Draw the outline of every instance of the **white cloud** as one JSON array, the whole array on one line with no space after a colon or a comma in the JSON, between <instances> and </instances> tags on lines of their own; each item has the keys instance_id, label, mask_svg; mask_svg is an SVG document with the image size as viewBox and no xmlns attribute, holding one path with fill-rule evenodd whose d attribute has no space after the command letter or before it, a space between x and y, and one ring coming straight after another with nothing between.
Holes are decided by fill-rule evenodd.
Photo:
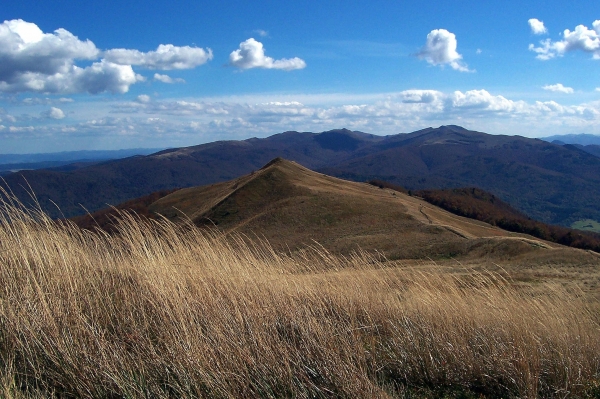
<instances>
[{"instance_id":1,"label":"white cloud","mask_svg":"<svg viewBox=\"0 0 600 399\"><path fill-rule=\"evenodd\" d=\"M0 26L0 91L16 93L23 92L31 92L57 94L82 93L98 94L103 92L124 93L128 91L131 85L146 79L133 71L132 65L153 69L167 70L176 69L190 69L205 63L213 58L212 50L188 46L178 47L170 44L158 46L157 50L144 53L138 50L114 49L102 52L89 40L83 41L64 29L58 29L51 33L45 33L36 25L19 19L3 22ZM166 75L156 74L154 79L167 83L181 83L183 79L174 79ZM81 67L77 65L77 61L92 61L91 65ZM30 104L45 103L40 99L30 99Z\"/></svg>"},{"instance_id":2,"label":"white cloud","mask_svg":"<svg viewBox=\"0 0 600 399\"><path fill-rule=\"evenodd\" d=\"M457 41L455 35L445 29L437 29L431 31L427 36L426 44L417 55L419 58L424 59L429 63L433 65L449 65L454 69L463 72L470 72L470 71L465 63L461 62L462 56L457 51Z\"/></svg>"},{"instance_id":3,"label":"white cloud","mask_svg":"<svg viewBox=\"0 0 600 399\"><path fill-rule=\"evenodd\" d=\"M600 87L596 88L595 90L600 92Z\"/></svg>"},{"instance_id":4,"label":"white cloud","mask_svg":"<svg viewBox=\"0 0 600 399\"><path fill-rule=\"evenodd\" d=\"M561 84L562 83L558 83L553 85L548 85L541 87L545 90L551 91L554 92L559 92L568 94L572 94L574 91L574 89L570 87L566 87Z\"/></svg>"},{"instance_id":5,"label":"white cloud","mask_svg":"<svg viewBox=\"0 0 600 399\"><path fill-rule=\"evenodd\" d=\"M549 121L574 121L581 124L600 121L600 104L593 104L574 106L564 106L552 101L530 103L512 100L501 95L495 95L483 89L445 93L434 90L418 90L414 89L386 95L381 95L375 100L366 95L364 103L348 103L328 106L316 104L310 105L297 101L274 99L268 102L246 103L237 101L159 101L142 104L120 104L113 109L115 113L141 113L167 121L171 118L172 123L194 122L197 129L209 131L218 127L231 126L230 121L244 121L252 125L246 133L266 131L298 130L315 131L342 126L365 129L374 133L388 134L403 126L418 128L436 123L449 123L462 124L480 120L514 122L513 128L518 128L519 123L539 123L539 118Z\"/></svg>"},{"instance_id":6,"label":"white cloud","mask_svg":"<svg viewBox=\"0 0 600 399\"><path fill-rule=\"evenodd\" d=\"M171 84L178 83L185 83L185 80L180 78L171 78L170 76L162 74L155 73L153 77L155 81L159 81L163 83Z\"/></svg>"},{"instance_id":7,"label":"white cloud","mask_svg":"<svg viewBox=\"0 0 600 399\"><path fill-rule=\"evenodd\" d=\"M0 114L6 129L0 133L0 137L24 137L47 138L49 146L57 136L73 138L68 143L80 142L86 145L93 136L95 142L112 143L118 140L132 146L143 144L147 146L161 145L179 146L226 139L245 139L252 136L261 137L288 130L317 132L342 127L380 135L414 131L429 126L455 124L483 132L535 136L581 131L600 134L600 100L572 105L561 104L555 101L525 101L513 99L484 89L464 91L445 92L434 90L411 89L395 93L300 95L281 95L267 94L205 98L190 98L178 101L168 100L142 95L134 101L113 100L109 103L103 99L93 106L86 102L69 104L70 113L66 119L50 124L31 127L24 124L41 123L38 117L20 118L11 131L6 112Z\"/></svg>"},{"instance_id":8,"label":"white cloud","mask_svg":"<svg viewBox=\"0 0 600 399\"><path fill-rule=\"evenodd\" d=\"M137 98L136 98L139 103L149 103L151 100L150 96L144 94L137 96Z\"/></svg>"},{"instance_id":9,"label":"white cloud","mask_svg":"<svg viewBox=\"0 0 600 399\"><path fill-rule=\"evenodd\" d=\"M52 34L45 34L34 24L19 20L4 21L0 26L0 81L9 83L27 73L50 75L68 72L75 59L86 60L92 60L97 58L99 51L91 41L82 41L69 32L63 29L58 29Z\"/></svg>"},{"instance_id":10,"label":"white cloud","mask_svg":"<svg viewBox=\"0 0 600 399\"><path fill-rule=\"evenodd\" d=\"M114 93L126 93L132 84L144 80L141 76L134 73L130 65L119 65L102 59L83 69L74 64L75 60L96 60L101 53L91 41L82 41L64 29L58 29L51 34L43 33L35 24L19 20L6 21L0 25L0 91L13 92L68 93L86 92L95 94L107 91Z\"/></svg>"},{"instance_id":11,"label":"white cloud","mask_svg":"<svg viewBox=\"0 0 600 399\"><path fill-rule=\"evenodd\" d=\"M61 104L69 103L73 103L75 101L71 98L62 97L60 98L51 98L47 97L43 98L39 97L30 97L22 99L19 104L26 105L50 105L58 103Z\"/></svg>"},{"instance_id":12,"label":"white cloud","mask_svg":"<svg viewBox=\"0 0 600 399\"><path fill-rule=\"evenodd\" d=\"M11 123L15 123L17 120L18 119L14 116L9 114L4 114L6 115L3 115L4 120L9 122Z\"/></svg>"},{"instance_id":13,"label":"white cloud","mask_svg":"<svg viewBox=\"0 0 600 399\"><path fill-rule=\"evenodd\" d=\"M536 48L533 44L529 44L529 50L537 53L536 59L547 60L557 57L561 57L568 52L580 50L587 53L591 53L594 59L600 59L600 20L597 20L592 23L593 28L589 29L583 25L578 25L573 32L566 28L562 34L563 39L558 41L554 41L547 39L540 42L541 46Z\"/></svg>"},{"instance_id":14,"label":"white cloud","mask_svg":"<svg viewBox=\"0 0 600 399\"><path fill-rule=\"evenodd\" d=\"M141 66L148 69L164 70L183 69L191 69L204 64L213 58L213 54L210 48L205 49L196 47L185 46L180 47L169 44L164 45L160 44L156 51L151 51L146 53L133 49L112 49L104 52L104 56L107 61L122 65L132 65Z\"/></svg>"},{"instance_id":15,"label":"white cloud","mask_svg":"<svg viewBox=\"0 0 600 399\"><path fill-rule=\"evenodd\" d=\"M400 93L397 97L399 97L403 103L431 103L435 101L439 98L442 93L437 91L431 90L407 90Z\"/></svg>"},{"instance_id":16,"label":"white cloud","mask_svg":"<svg viewBox=\"0 0 600 399\"><path fill-rule=\"evenodd\" d=\"M42 116L46 118L58 120L65 118L65 114L60 108L52 107L48 111L43 113Z\"/></svg>"},{"instance_id":17,"label":"white cloud","mask_svg":"<svg viewBox=\"0 0 600 399\"><path fill-rule=\"evenodd\" d=\"M34 88L40 85L39 81L45 78L70 73L74 60L92 60L98 57L99 51L91 41L82 41L64 29L57 29L53 34L45 34L34 24L19 20L4 21L0 26L0 90L9 90L14 87L30 87L32 91L39 91Z\"/></svg>"},{"instance_id":18,"label":"white cloud","mask_svg":"<svg viewBox=\"0 0 600 399\"><path fill-rule=\"evenodd\" d=\"M135 73L130 65L120 65L102 60L83 69L75 67L73 75L74 81L74 88L69 91L81 92L85 91L94 94L109 91L113 93L126 93L132 84L145 80L142 76Z\"/></svg>"},{"instance_id":19,"label":"white cloud","mask_svg":"<svg viewBox=\"0 0 600 399\"><path fill-rule=\"evenodd\" d=\"M482 50L481 49L477 49L476 52L476 54L482 54Z\"/></svg>"},{"instance_id":20,"label":"white cloud","mask_svg":"<svg viewBox=\"0 0 600 399\"><path fill-rule=\"evenodd\" d=\"M255 33L261 37L268 37L269 35L268 31L266 31L261 29L258 29L254 30L254 34Z\"/></svg>"},{"instance_id":21,"label":"white cloud","mask_svg":"<svg viewBox=\"0 0 600 399\"><path fill-rule=\"evenodd\" d=\"M38 73L25 73L10 82L0 81L0 91L15 92L23 92L27 91L45 93L79 93L86 92L92 94L96 94L108 91L114 93L126 93L132 84L145 80L142 76L136 74L130 66L118 65L102 60L84 68L73 65L66 72L49 75Z\"/></svg>"},{"instance_id":22,"label":"white cloud","mask_svg":"<svg viewBox=\"0 0 600 399\"><path fill-rule=\"evenodd\" d=\"M545 34L548 32L546 27L544 25L543 21L541 21L535 18L532 18L528 20L529 25L533 34L538 35Z\"/></svg>"},{"instance_id":23,"label":"white cloud","mask_svg":"<svg viewBox=\"0 0 600 399\"><path fill-rule=\"evenodd\" d=\"M523 113L527 108L527 104L522 101L516 101L510 100L500 95L493 95L487 91L483 90L472 90L464 92L459 91L455 91L452 95L446 96L444 107L445 112L454 113L459 113L463 115L476 115L485 114L491 117L505 115Z\"/></svg>"},{"instance_id":24,"label":"white cloud","mask_svg":"<svg viewBox=\"0 0 600 399\"><path fill-rule=\"evenodd\" d=\"M305 61L297 57L286 59L274 60L273 58L265 56L264 48L262 44L253 38L251 38L241 43L239 48L231 53L229 59L231 65L244 69L256 68L275 69L279 69L287 71L298 69L302 69L306 67Z\"/></svg>"},{"instance_id":25,"label":"white cloud","mask_svg":"<svg viewBox=\"0 0 600 399\"><path fill-rule=\"evenodd\" d=\"M35 131L35 127L31 126L12 126L8 127L9 132L14 133L31 132Z\"/></svg>"}]
</instances>

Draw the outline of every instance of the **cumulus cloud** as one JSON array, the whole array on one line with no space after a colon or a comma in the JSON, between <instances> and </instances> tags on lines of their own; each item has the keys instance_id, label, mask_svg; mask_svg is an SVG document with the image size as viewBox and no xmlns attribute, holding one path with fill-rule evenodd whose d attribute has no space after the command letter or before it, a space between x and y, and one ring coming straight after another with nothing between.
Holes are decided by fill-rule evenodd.
<instances>
[{"instance_id":1,"label":"cumulus cloud","mask_svg":"<svg viewBox=\"0 0 600 399\"><path fill-rule=\"evenodd\" d=\"M69 32L63 29L58 29L51 34L43 33L36 24L18 20L4 21L0 26L0 81L10 84L12 81L20 79L24 74L37 74L49 76L61 73L67 73L75 60L95 60L100 52L90 40L82 41Z\"/></svg>"},{"instance_id":2,"label":"cumulus cloud","mask_svg":"<svg viewBox=\"0 0 600 399\"><path fill-rule=\"evenodd\" d=\"M471 90L466 92L456 91L451 95L447 96L444 100L444 110L447 112L467 114L486 114L492 116L495 114L496 116L510 114L519 113L526 109L526 103L522 101L516 101L510 100L500 95L494 95L483 89L479 90Z\"/></svg>"},{"instance_id":3,"label":"cumulus cloud","mask_svg":"<svg viewBox=\"0 0 600 399\"><path fill-rule=\"evenodd\" d=\"M542 87L545 91L546 90L554 92L559 92L568 94L572 94L574 91L574 89L570 87L566 87L561 84L562 83L559 83L551 85L546 85Z\"/></svg>"},{"instance_id":4,"label":"cumulus cloud","mask_svg":"<svg viewBox=\"0 0 600 399\"><path fill-rule=\"evenodd\" d=\"M562 57L565 53L579 50L588 53L592 54L594 59L600 59L600 20L595 20L592 25L592 30L583 25L578 25L573 32L566 28L562 35L563 39L556 41L549 39L541 41L539 48L532 44L529 45L529 50L537 53L536 59L547 60L557 57Z\"/></svg>"},{"instance_id":5,"label":"cumulus cloud","mask_svg":"<svg viewBox=\"0 0 600 399\"><path fill-rule=\"evenodd\" d=\"M463 72L470 72L466 64L461 61L462 57L457 51L457 41L455 35L445 29L437 29L431 31L427 36L426 44L417 55L419 58L424 59L429 63L433 65L449 65L454 69Z\"/></svg>"},{"instance_id":6,"label":"cumulus cloud","mask_svg":"<svg viewBox=\"0 0 600 399\"><path fill-rule=\"evenodd\" d=\"M407 90L402 92L398 96L403 103L431 103L438 99L442 92L431 90Z\"/></svg>"},{"instance_id":7,"label":"cumulus cloud","mask_svg":"<svg viewBox=\"0 0 600 399\"><path fill-rule=\"evenodd\" d=\"M160 44L156 51L144 52L133 49L112 49L104 52L104 58L108 61L116 64L125 65L134 65L149 69L163 70L184 69L191 69L204 64L213 58L213 54L210 48L205 49L196 47L185 46L181 47L175 46L171 44Z\"/></svg>"},{"instance_id":8,"label":"cumulus cloud","mask_svg":"<svg viewBox=\"0 0 600 399\"><path fill-rule=\"evenodd\" d=\"M159 81L163 83L171 84L178 83L185 83L185 80L180 78L176 78L174 79L167 75L155 73L154 75L154 79L155 81Z\"/></svg>"},{"instance_id":9,"label":"cumulus cloud","mask_svg":"<svg viewBox=\"0 0 600 399\"><path fill-rule=\"evenodd\" d=\"M15 92L23 92L28 91L46 93L83 93L98 94L107 91L113 93L126 93L131 85L145 79L134 72L131 66L119 65L102 60L84 68L73 65L66 72L49 75L38 73L25 73L10 82L0 81L0 91Z\"/></svg>"},{"instance_id":10,"label":"cumulus cloud","mask_svg":"<svg viewBox=\"0 0 600 399\"><path fill-rule=\"evenodd\" d=\"M253 38L251 38L241 43L239 48L231 53L229 58L230 64L242 69L258 68L271 69L279 69L287 71L298 69L302 69L306 67L305 61L297 57L286 59L275 60L271 57L265 56L265 52L262 43L257 41Z\"/></svg>"},{"instance_id":11,"label":"cumulus cloud","mask_svg":"<svg viewBox=\"0 0 600 399\"><path fill-rule=\"evenodd\" d=\"M98 58L100 52L90 40L82 41L64 29L58 29L51 34L42 32L37 25L20 20L5 21L0 27L0 91L13 92L68 93L86 92L95 94L107 91L114 93L124 93L129 90L129 86L144 79L139 75L135 74L130 65L119 65L102 59L83 69L74 64L75 60L93 60Z\"/></svg>"},{"instance_id":12,"label":"cumulus cloud","mask_svg":"<svg viewBox=\"0 0 600 399\"><path fill-rule=\"evenodd\" d=\"M58 120L65 118L65 114L60 108L52 107L48 111L43 113L42 116L46 118Z\"/></svg>"},{"instance_id":13,"label":"cumulus cloud","mask_svg":"<svg viewBox=\"0 0 600 399\"><path fill-rule=\"evenodd\" d=\"M205 63L213 58L212 50L187 46L179 47L171 44L161 45L154 51L147 52L125 49L114 49L102 52L89 40L84 41L62 28L46 34L35 24L18 19L4 22L0 26L0 91L16 93L23 92L33 92L55 94L87 93L96 94L104 92L119 93L126 93L132 85L146 79L133 71L132 65L150 69L168 70L194 68ZM180 83L182 79L173 79L166 75L155 74L155 80L167 83ZM92 61L91 65L81 67L76 64L80 61Z\"/></svg>"},{"instance_id":14,"label":"cumulus cloud","mask_svg":"<svg viewBox=\"0 0 600 399\"><path fill-rule=\"evenodd\" d=\"M538 35L545 34L548 32L546 27L544 25L543 21L541 21L535 18L532 18L528 20L529 25L533 34Z\"/></svg>"},{"instance_id":15,"label":"cumulus cloud","mask_svg":"<svg viewBox=\"0 0 600 399\"><path fill-rule=\"evenodd\" d=\"M88 92L92 94L97 94L105 91L109 91L113 93L126 93L132 84L146 80L142 76L135 73L130 65L120 65L102 60L99 62L93 63L92 66L82 69L74 66L72 77L74 80L72 89L64 91L81 92Z\"/></svg>"}]
</instances>

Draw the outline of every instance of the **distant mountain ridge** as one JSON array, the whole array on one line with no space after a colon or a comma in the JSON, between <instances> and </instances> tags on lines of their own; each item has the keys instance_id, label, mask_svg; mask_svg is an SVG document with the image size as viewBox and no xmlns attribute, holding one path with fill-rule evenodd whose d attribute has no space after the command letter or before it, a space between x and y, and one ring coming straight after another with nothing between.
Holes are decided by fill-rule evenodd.
<instances>
[{"instance_id":1,"label":"distant mountain ridge","mask_svg":"<svg viewBox=\"0 0 600 399\"><path fill-rule=\"evenodd\" d=\"M4 154L0 154L0 164L34 163L37 162L62 162L88 160L108 159L123 158L135 155L147 155L164 149L162 148L130 148L132 149L109 150L92 150L70 151L47 153Z\"/></svg>"},{"instance_id":2,"label":"distant mountain ridge","mask_svg":"<svg viewBox=\"0 0 600 399\"><path fill-rule=\"evenodd\" d=\"M381 136L341 129L321 133L299 132L285 132L261 139L253 138L241 141L221 141L195 146L166 150L150 155L105 162L71 171L25 171L5 176L6 181L19 197L27 202L29 196L21 186L26 178L38 197L43 208L56 218L62 215L52 203L57 203L66 217L84 213L82 206L91 211L162 190L204 185L230 180L259 169L272 158L281 157L294 161L308 168L335 176L357 181L380 179L411 189L478 187L490 192L533 218L544 222L568 226L575 221L585 219L600 220L600 159L574 146L561 146L541 140L515 136L501 136L466 130L459 126L442 126L438 128L427 128L412 133Z\"/></svg>"},{"instance_id":3,"label":"distant mountain ridge","mask_svg":"<svg viewBox=\"0 0 600 399\"><path fill-rule=\"evenodd\" d=\"M600 145L600 135L588 134L583 133L581 134L553 135L554 136L543 137L539 139L550 142L559 142L563 144L576 144L584 146L591 145Z\"/></svg>"},{"instance_id":4,"label":"distant mountain ridge","mask_svg":"<svg viewBox=\"0 0 600 399\"><path fill-rule=\"evenodd\" d=\"M89 150L46 153L14 154L0 154L0 175L4 175L13 171L37 169L59 168L64 166L71 165L66 169L70 170L107 160L124 158L137 155L147 155L162 150L162 148L134 148L132 149L110 150Z\"/></svg>"},{"instance_id":5,"label":"distant mountain ridge","mask_svg":"<svg viewBox=\"0 0 600 399\"><path fill-rule=\"evenodd\" d=\"M570 134L566 135L558 135L541 138L539 139L550 142L554 144L563 145L570 145L578 148L586 152L595 156L600 157L600 135L584 134Z\"/></svg>"}]
</instances>

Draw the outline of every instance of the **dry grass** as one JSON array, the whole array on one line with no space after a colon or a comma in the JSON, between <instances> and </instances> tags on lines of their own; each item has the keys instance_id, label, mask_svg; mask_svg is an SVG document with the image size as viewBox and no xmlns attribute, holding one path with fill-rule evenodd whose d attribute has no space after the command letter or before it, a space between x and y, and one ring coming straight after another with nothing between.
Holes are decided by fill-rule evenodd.
<instances>
[{"instance_id":1,"label":"dry grass","mask_svg":"<svg viewBox=\"0 0 600 399\"><path fill-rule=\"evenodd\" d=\"M215 398L334 397L360 398L415 397L595 397L600 369L600 338L597 315L590 311L585 300L557 285L549 285L542 296L519 290L500 274L474 272L457 276L438 270L418 271L362 254L344 259L316 249L288 256L273 252L266 243L248 244L247 240L227 238L188 226L178 227L166 221L148 222L125 215L115 236L55 224L43 215L4 201L0 215L0 396L10 398L67 397L126 398L207 397Z\"/></svg>"}]
</instances>

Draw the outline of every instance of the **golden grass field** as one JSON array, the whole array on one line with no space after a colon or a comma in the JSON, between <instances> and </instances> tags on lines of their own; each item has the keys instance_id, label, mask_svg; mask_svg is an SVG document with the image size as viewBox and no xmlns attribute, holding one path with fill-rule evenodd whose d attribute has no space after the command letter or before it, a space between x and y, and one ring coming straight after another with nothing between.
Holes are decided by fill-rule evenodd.
<instances>
[{"instance_id":1,"label":"golden grass field","mask_svg":"<svg viewBox=\"0 0 600 399\"><path fill-rule=\"evenodd\" d=\"M39 212L26 210L9 200L0 205L0 396L7 398L354 398L555 398L600 397L600 320L597 300L578 285L538 277L534 282L514 281L510 271L490 271L473 261L468 266L450 262L438 265L427 261L387 261L384 257L365 253L334 255L318 246L284 254L271 249L268 243L200 229L190 224L175 224L167 220L147 221L123 214L116 235L82 230L71 224L57 224Z\"/></svg>"}]
</instances>

